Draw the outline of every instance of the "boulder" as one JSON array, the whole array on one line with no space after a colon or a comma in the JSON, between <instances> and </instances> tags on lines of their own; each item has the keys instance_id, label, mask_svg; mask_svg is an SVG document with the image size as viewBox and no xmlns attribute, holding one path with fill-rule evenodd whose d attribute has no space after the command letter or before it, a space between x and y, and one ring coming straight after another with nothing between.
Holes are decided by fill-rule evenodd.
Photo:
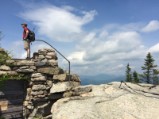
<instances>
[{"instance_id":1,"label":"boulder","mask_svg":"<svg viewBox=\"0 0 159 119\"><path fill-rule=\"evenodd\" d=\"M49 52L56 52L54 51L56 50L52 49L42 48L44 49L39 49L38 52L40 54L45 55Z\"/></svg>"},{"instance_id":2,"label":"boulder","mask_svg":"<svg viewBox=\"0 0 159 119\"><path fill-rule=\"evenodd\" d=\"M48 80L46 82L49 88L51 88L53 83L52 81Z\"/></svg>"},{"instance_id":3,"label":"boulder","mask_svg":"<svg viewBox=\"0 0 159 119\"><path fill-rule=\"evenodd\" d=\"M7 65L13 65L15 62L15 60L8 60L6 61Z\"/></svg>"},{"instance_id":4,"label":"boulder","mask_svg":"<svg viewBox=\"0 0 159 119\"><path fill-rule=\"evenodd\" d=\"M46 76L45 76L40 73L35 73L31 75L31 81L34 81L32 82L37 81L46 81Z\"/></svg>"},{"instance_id":5,"label":"boulder","mask_svg":"<svg viewBox=\"0 0 159 119\"><path fill-rule=\"evenodd\" d=\"M40 84L38 85L33 85L32 89L33 91L46 90L47 86L46 88L46 85L42 85Z\"/></svg>"},{"instance_id":6,"label":"boulder","mask_svg":"<svg viewBox=\"0 0 159 119\"><path fill-rule=\"evenodd\" d=\"M78 96L69 97L60 99L56 102L54 104L51 111L52 113L52 119L159 119L158 111L159 109L159 86L154 87L151 85L138 85L130 83L123 83L121 86L119 82L114 82L114 83L98 85L98 86L93 85L85 86L81 86L74 89L72 90L74 90L82 92L78 94Z\"/></svg>"},{"instance_id":7,"label":"boulder","mask_svg":"<svg viewBox=\"0 0 159 119\"><path fill-rule=\"evenodd\" d=\"M30 76L33 78L37 78L43 76L43 74L39 73L34 73Z\"/></svg>"},{"instance_id":8,"label":"boulder","mask_svg":"<svg viewBox=\"0 0 159 119\"><path fill-rule=\"evenodd\" d=\"M59 82L55 84L54 82L50 91L50 93L55 93L64 92L69 90L80 85L80 83L79 82L75 82L69 81L71 82Z\"/></svg>"},{"instance_id":9,"label":"boulder","mask_svg":"<svg viewBox=\"0 0 159 119\"><path fill-rule=\"evenodd\" d=\"M46 94L48 92L44 91L40 90L41 91L32 91L31 94L32 95L34 96Z\"/></svg>"},{"instance_id":10,"label":"boulder","mask_svg":"<svg viewBox=\"0 0 159 119\"><path fill-rule=\"evenodd\" d=\"M35 82L33 81L46 81L46 77L44 76L40 76L42 77L37 77L33 78L32 76L31 81Z\"/></svg>"},{"instance_id":11,"label":"boulder","mask_svg":"<svg viewBox=\"0 0 159 119\"><path fill-rule=\"evenodd\" d=\"M74 74L73 75L72 73L71 78L72 81L81 82L80 79L80 77L78 75Z\"/></svg>"},{"instance_id":12,"label":"boulder","mask_svg":"<svg viewBox=\"0 0 159 119\"><path fill-rule=\"evenodd\" d=\"M5 71L10 71L11 69L9 66L3 65L1 67L0 65L0 70Z\"/></svg>"},{"instance_id":13,"label":"boulder","mask_svg":"<svg viewBox=\"0 0 159 119\"><path fill-rule=\"evenodd\" d=\"M40 61L46 63L49 61L46 59L46 58L42 60Z\"/></svg>"},{"instance_id":14,"label":"boulder","mask_svg":"<svg viewBox=\"0 0 159 119\"><path fill-rule=\"evenodd\" d=\"M81 87L76 87L74 88L70 91L65 92L63 95L63 97L68 97L77 96L86 95L92 91L92 87L90 86L83 86Z\"/></svg>"},{"instance_id":15,"label":"boulder","mask_svg":"<svg viewBox=\"0 0 159 119\"><path fill-rule=\"evenodd\" d=\"M36 67L34 66L30 66L30 69L36 70Z\"/></svg>"},{"instance_id":16,"label":"boulder","mask_svg":"<svg viewBox=\"0 0 159 119\"><path fill-rule=\"evenodd\" d=\"M36 67L34 66L20 66L16 71L20 73L33 73L36 69Z\"/></svg>"},{"instance_id":17,"label":"boulder","mask_svg":"<svg viewBox=\"0 0 159 119\"><path fill-rule=\"evenodd\" d=\"M48 74L53 75L60 74L64 72L61 68L57 67L41 67L40 69L39 67L37 71L40 73Z\"/></svg>"},{"instance_id":18,"label":"boulder","mask_svg":"<svg viewBox=\"0 0 159 119\"><path fill-rule=\"evenodd\" d=\"M47 54L47 50L45 49L39 49L38 52L40 55L46 55Z\"/></svg>"},{"instance_id":19,"label":"boulder","mask_svg":"<svg viewBox=\"0 0 159 119\"><path fill-rule=\"evenodd\" d=\"M69 74L65 74L67 73L63 74L55 75L53 77L53 80L62 81L71 81L80 82L80 79L78 75L74 74L71 74L69 77Z\"/></svg>"},{"instance_id":20,"label":"boulder","mask_svg":"<svg viewBox=\"0 0 159 119\"><path fill-rule=\"evenodd\" d=\"M2 53L6 51L2 48L0 48L0 53Z\"/></svg>"},{"instance_id":21,"label":"boulder","mask_svg":"<svg viewBox=\"0 0 159 119\"><path fill-rule=\"evenodd\" d=\"M69 79L69 75L65 74L58 74L60 75L55 75L53 76L53 80L64 81L68 81Z\"/></svg>"},{"instance_id":22,"label":"boulder","mask_svg":"<svg viewBox=\"0 0 159 119\"><path fill-rule=\"evenodd\" d=\"M44 59L46 57L43 55L39 55L38 59Z\"/></svg>"},{"instance_id":23,"label":"boulder","mask_svg":"<svg viewBox=\"0 0 159 119\"><path fill-rule=\"evenodd\" d=\"M7 71L7 74L13 76L17 75L19 74L15 71Z\"/></svg>"},{"instance_id":24,"label":"boulder","mask_svg":"<svg viewBox=\"0 0 159 119\"><path fill-rule=\"evenodd\" d=\"M16 70L18 73L33 73L35 71L33 69L29 68L23 69L25 68L20 68Z\"/></svg>"},{"instance_id":25,"label":"boulder","mask_svg":"<svg viewBox=\"0 0 159 119\"><path fill-rule=\"evenodd\" d=\"M58 64L57 60L48 60L48 64L52 66L58 66Z\"/></svg>"},{"instance_id":26,"label":"boulder","mask_svg":"<svg viewBox=\"0 0 159 119\"><path fill-rule=\"evenodd\" d=\"M16 71L0 71L0 75L7 75L14 76L18 74Z\"/></svg>"},{"instance_id":27,"label":"boulder","mask_svg":"<svg viewBox=\"0 0 159 119\"><path fill-rule=\"evenodd\" d=\"M44 66L48 65L47 64L47 62L37 61L39 62L35 62L35 66L39 67Z\"/></svg>"},{"instance_id":28,"label":"boulder","mask_svg":"<svg viewBox=\"0 0 159 119\"><path fill-rule=\"evenodd\" d=\"M44 56L48 59L52 59L52 56L48 55Z\"/></svg>"},{"instance_id":29,"label":"boulder","mask_svg":"<svg viewBox=\"0 0 159 119\"><path fill-rule=\"evenodd\" d=\"M35 62L34 64L34 61L30 60L20 60L15 63L14 64L14 65L19 66L34 66Z\"/></svg>"},{"instance_id":30,"label":"boulder","mask_svg":"<svg viewBox=\"0 0 159 119\"><path fill-rule=\"evenodd\" d=\"M0 71L0 75L6 75L8 73L5 71Z\"/></svg>"},{"instance_id":31,"label":"boulder","mask_svg":"<svg viewBox=\"0 0 159 119\"><path fill-rule=\"evenodd\" d=\"M55 57L56 55L56 53L54 52L48 52L47 54L48 56L52 56Z\"/></svg>"}]
</instances>

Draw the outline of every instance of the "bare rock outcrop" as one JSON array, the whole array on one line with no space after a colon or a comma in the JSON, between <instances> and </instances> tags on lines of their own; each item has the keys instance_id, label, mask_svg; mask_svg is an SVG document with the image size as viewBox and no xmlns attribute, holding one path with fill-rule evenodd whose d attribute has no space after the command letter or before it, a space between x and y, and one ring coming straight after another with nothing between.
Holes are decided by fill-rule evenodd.
<instances>
[{"instance_id":1,"label":"bare rock outcrop","mask_svg":"<svg viewBox=\"0 0 159 119\"><path fill-rule=\"evenodd\" d=\"M65 98L61 99L54 103L52 107L52 119L159 119L159 86L154 86L147 84L141 84L141 85L129 83L123 83L121 86L121 82L112 82L114 83L100 85L96 86L96 85L83 86L77 87L65 93Z\"/></svg>"}]
</instances>

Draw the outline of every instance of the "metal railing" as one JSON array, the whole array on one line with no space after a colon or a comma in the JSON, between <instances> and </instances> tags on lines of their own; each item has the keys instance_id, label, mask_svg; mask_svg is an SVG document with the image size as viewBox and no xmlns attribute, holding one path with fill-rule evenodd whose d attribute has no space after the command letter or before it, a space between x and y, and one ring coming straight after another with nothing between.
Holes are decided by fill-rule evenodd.
<instances>
[{"instance_id":1,"label":"metal railing","mask_svg":"<svg viewBox=\"0 0 159 119\"><path fill-rule=\"evenodd\" d=\"M40 39L36 39L35 41L38 41L43 42L50 46L52 48L59 54L68 62L69 68L69 82L71 79L70 80L71 76L70 78L71 69L71 65L70 67L71 64L69 60L59 51L50 44L49 43L45 41Z\"/></svg>"}]
</instances>

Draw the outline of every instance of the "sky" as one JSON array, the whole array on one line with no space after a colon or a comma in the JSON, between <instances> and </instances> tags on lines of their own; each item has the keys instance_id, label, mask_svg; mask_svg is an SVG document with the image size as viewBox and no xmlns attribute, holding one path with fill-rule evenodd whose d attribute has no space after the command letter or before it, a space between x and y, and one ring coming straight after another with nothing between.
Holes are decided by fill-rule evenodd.
<instances>
[{"instance_id":1,"label":"sky","mask_svg":"<svg viewBox=\"0 0 159 119\"><path fill-rule=\"evenodd\" d=\"M71 61L71 72L81 75L97 75L101 74L120 75L125 75L125 66L129 63L132 69L141 72L141 67L144 63L144 59L147 53L151 51L156 64L159 64L159 1L157 0L87 0L0 0L0 29L4 36L0 43L2 47L9 51L14 58L25 58L26 54L23 48L22 34L23 30L21 27L21 23L27 23L30 30L35 29L36 39L41 39L46 41L52 45ZM50 47L41 42L36 41L31 44L32 53L41 48L46 48ZM59 55L59 66L67 70L68 68L67 62L65 61Z\"/></svg>"}]
</instances>

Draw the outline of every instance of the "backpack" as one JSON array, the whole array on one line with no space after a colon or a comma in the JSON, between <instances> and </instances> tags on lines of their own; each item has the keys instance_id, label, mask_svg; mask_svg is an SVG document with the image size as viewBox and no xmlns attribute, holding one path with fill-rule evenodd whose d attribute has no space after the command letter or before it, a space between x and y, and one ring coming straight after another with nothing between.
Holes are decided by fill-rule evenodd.
<instances>
[{"instance_id":1,"label":"backpack","mask_svg":"<svg viewBox=\"0 0 159 119\"><path fill-rule=\"evenodd\" d=\"M29 30L28 38L30 42L36 41L35 40L35 33L33 31Z\"/></svg>"}]
</instances>

